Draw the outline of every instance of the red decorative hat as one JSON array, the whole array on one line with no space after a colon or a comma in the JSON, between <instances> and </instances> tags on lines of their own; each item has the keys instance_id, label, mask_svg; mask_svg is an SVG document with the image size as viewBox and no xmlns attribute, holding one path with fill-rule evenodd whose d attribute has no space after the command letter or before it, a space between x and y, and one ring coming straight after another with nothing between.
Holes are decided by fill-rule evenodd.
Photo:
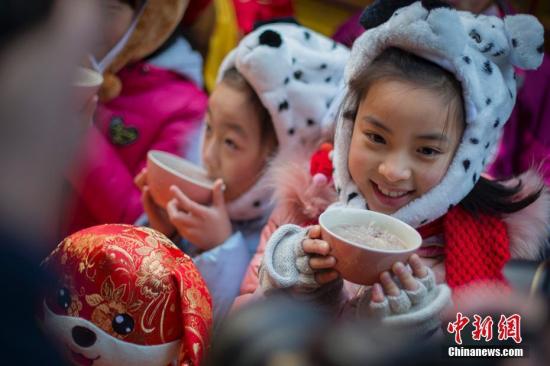
<instances>
[{"instance_id":1,"label":"red decorative hat","mask_svg":"<svg viewBox=\"0 0 550 366\"><path fill-rule=\"evenodd\" d=\"M56 286L47 293L44 304L44 323L49 334L53 334L66 348L71 360L78 365L199 365L208 344L208 338L212 316L211 298L203 280L191 259L163 235L149 228L140 228L127 225L111 224L85 229L66 238L42 264L58 278Z\"/></svg>"}]
</instances>

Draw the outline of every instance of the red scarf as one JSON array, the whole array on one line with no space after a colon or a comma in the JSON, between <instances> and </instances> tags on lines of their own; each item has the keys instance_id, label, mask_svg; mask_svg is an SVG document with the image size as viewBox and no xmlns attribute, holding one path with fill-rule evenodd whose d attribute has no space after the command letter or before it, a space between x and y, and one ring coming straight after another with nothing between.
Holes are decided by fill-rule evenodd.
<instances>
[{"instance_id":1,"label":"red scarf","mask_svg":"<svg viewBox=\"0 0 550 366\"><path fill-rule=\"evenodd\" d=\"M485 214L478 214L477 217L457 205L449 211L445 216L433 222L418 229L424 239L443 232L445 245L444 246L446 281L449 286L454 289L476 282L483 282L488 281L493 282L506 283L503 273L504 266L510 258L509 239L505 223L499 218Z\"/></svg>"}]
</instances>

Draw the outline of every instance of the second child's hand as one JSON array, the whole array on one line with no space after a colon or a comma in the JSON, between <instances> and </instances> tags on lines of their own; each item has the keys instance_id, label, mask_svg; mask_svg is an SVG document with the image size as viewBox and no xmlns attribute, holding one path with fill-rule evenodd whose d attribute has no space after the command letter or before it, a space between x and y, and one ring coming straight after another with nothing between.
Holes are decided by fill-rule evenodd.
<instances>
[{"instance_id":1,"label":"second child's hand","mask_svg":"<svg viewBox=\"0 0 550 366\"><path fill-rule=\"evenodd\" d=\"M213 201L211 206L205 206L194 202L175 186L169 187L174 197L167 205L167 211L170 222L175 226L180 235L201 250L209 250L221 244L231 236L232 232L232 225L225 204L223 193L223 183L220 179L215 182L213 189Z\"/></svg>"}]
</instances>

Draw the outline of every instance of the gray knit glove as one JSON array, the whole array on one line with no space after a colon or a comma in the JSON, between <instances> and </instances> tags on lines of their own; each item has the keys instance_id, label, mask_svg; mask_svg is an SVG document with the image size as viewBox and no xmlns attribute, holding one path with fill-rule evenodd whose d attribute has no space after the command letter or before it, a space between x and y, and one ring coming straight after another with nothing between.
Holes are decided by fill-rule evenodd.
<instances>
[{"instance_id":1,"label":"gray knit glove","mask_svg":"<svg viewBox=\"0 0 550 366\"><path fill-rule=\"evenodd\" d=\"M297 291L310 292L320 287L315 280L313 271L309 265L309 256L304 253L302 245L302 241L307 237L307 229L296 225L288 224L282 226L275 231L267 243L262 264L260 270L260 284L265 292L273 288L291 288Z\"/></svg>"},{"instance_id":2,"label":"gray knit glove","mask_svg":"<svg viewBox=\"0 0 550 366\"><path fill-rule=\"evenodd\" d=\"M422 278L415 278L419 285L417 290L411 291L404 289L396 277L394 281L400 289L400 294L396 296L386 296L382 303L371 301L371 297L372 287L364 287L355 301L356 313L357 317L367 317L380 319L383 324L390 327L414 334L432 335L440 329L441 320L440 315L444 308L451 303L451 291L446 284L435 285L435 277L432 270L428 268L428 275Z\"/></svg>"}]
</instances>

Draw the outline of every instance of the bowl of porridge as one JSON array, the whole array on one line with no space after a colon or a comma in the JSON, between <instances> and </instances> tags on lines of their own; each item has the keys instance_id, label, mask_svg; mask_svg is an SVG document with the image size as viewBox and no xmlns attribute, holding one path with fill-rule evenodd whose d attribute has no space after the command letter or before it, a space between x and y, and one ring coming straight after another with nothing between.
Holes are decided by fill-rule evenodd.
<instances>
[{"instance_id":1,"label":"bowl of porridge","mask_svg":"<svg viewBox=\"0 0 550 366\"><path fill-rule=\"evenodd\" d=\"M322 238L330 244L331 250L330 254L336 258L335 268L344 279L361 285L371 285L379 280L379 274L385 270L389 270L396 261L406 262L409 257L419 248L422 242L420 234L413 228L407 224L397 219L387 215L367 210L348 208L336 208L325 211L318 220L321 227Z\"/></svg>"},{"instance_id":2,"label":"bowl of porridge","mask_svg":"<svg viewBox=\"0 0 550 366\"><path fill-rule=\"evenodd\" d=\"M147 183L150 189L152 197L159 206L164 207L174 197L170 190L170 186L175 185L192 200L201 204L207 204L211 202L214 182L208 178L206 171L202 168L178 156L162 151L153 150L148 152L147 161Z\"/></svg>"}]
</instances>

